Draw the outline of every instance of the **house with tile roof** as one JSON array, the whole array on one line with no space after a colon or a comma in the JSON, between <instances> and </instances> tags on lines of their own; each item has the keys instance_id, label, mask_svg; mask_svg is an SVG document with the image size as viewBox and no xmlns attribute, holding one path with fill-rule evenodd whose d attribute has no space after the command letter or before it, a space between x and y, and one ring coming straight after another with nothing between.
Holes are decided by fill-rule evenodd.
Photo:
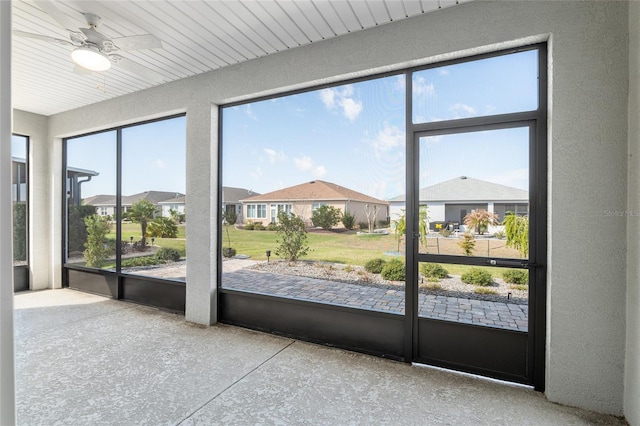
<instances>
[{"instance_id":1,"label":"house with tile roof","mask_svg":"<svg viewBox=\"0 0 640 426\"><path fill-rule=\"evenodd\" d=\"M243 223L243 208L240 200L249 197L255 196L260 194L249 189L225 186L222 189L222 210L224 211L234 209L237 216L237 220L236 223Z\"/></svg>"},{"instance_id":2,"label":"house with tile roof","mask_svg":"<svg viewBox=\"0 0 640 426\"><path fill-rule=\"evenodd\" d=\"M146 191L144 192L122 197L122 208L125 213L131 206L139 201L146 200L158 207L159 212L163 212L161 202L182 198L182 210L184 213L184 194L174 192L156 191ZM97 209L97 214L104 216L109 216L114 217L116 209L116 195L97 195L85 198L82 204L89 205L94 205ZM168 208L166 216L170 216Z\"/></svg>"},{"instance_id":3,"label":"house with tile roof","mask_svg":"<svg viewBox=\"0 0 640 426\"><path fill-rule=\"evenodd\" d=\"M465 216L475 210L483 209L498 214L501 221L507 212L511 211L519 215L528 215L529 199L528 191L465 176L461 176L456 178L425 187L420 189L419 193L420 205L427 205L430 225L432 229L436 223L445 223L452 224L454 228L464 230L462 223ZM406 199L405 194L389 199L391 219L399 218L406 205Z\"/></svg>"},{"instance_id":4,"label":"house with tile roof","mask_svg":"<svg viewBox=\"0 0 640 426\"><path fill-rule=\"evenodd\" d=\"M357 222L367 222L366 210L367 206L371 209L377 208L376 221L386 221L389 217L389 203L373 197L333 183L320 180L312 181L271 192L246 198L241 200L243 211L244 223L250 220L254 222L261 222L265 225L277 221L277 215L279 211L291 212L301 217L310 226L312 225L311 218L314 211L324 205L333 206L343 212L349 212L355 216Z\"/></svg>"}]
</instances>

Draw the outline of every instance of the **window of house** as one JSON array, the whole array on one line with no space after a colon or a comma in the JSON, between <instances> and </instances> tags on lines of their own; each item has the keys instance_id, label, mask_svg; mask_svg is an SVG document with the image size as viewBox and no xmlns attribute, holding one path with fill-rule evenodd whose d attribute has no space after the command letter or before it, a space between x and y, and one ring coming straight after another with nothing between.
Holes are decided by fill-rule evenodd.
<instances>
[{"instance_id":1,"label":"window of house","mask_svg":"<svg viewBox=\"0 0 640 426\"><path fill-rule=\"evenodd\" d=\"M248 205L247 206L247 217L253 219L265 219L266 217L266 210L267 212L266 204L250 204Z\"/></svg>"}]
</instances>

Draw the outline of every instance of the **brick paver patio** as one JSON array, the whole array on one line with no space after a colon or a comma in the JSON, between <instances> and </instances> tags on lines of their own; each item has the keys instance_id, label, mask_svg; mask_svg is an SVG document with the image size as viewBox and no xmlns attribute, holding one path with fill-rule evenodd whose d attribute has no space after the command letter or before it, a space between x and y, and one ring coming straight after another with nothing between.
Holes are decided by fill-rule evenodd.
<instances>
[{"instance_id":1,"label":"brick paver patio","mask_svg":"<svg viewBox=\"0 0 640 426\"><path fill-rule=\"evenodd\" d=\"M318 302L391 313L404 314L405 297L403 288L394 289L338 282L304 277L276 274L253 270L241 269L223 273L222 284L224 288L260 293L279 297ZM421 291L419 295L419 316L522 331L528 331L528 305L496 302L428 294Z\"/></svg>"}]
</instances>

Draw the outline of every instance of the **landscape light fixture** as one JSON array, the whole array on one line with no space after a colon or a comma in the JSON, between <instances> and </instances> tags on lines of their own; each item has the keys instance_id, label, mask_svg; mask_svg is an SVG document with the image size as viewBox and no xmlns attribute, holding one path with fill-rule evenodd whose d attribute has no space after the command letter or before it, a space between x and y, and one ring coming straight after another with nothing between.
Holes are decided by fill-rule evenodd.
<instances>
[{"instance_id":1,"label":"landscape light fixture","mask_svg":"<svg viewBox=\"0 0 640 426\"><path fill-rule=\"evenodd\" d=\"M151 244L153 247L155 239L153 236L151 239Z\"/></svg>"},{"instance_id":2,"label":"landscape light fixture","mask_svg":"<svg viewBox=\"0 0 640 426\"><path fill-rule=\"evenodd\" d=\"M130 240L132 244L133 243L134 237L135 236L130 236Z\"/></svg>"},{"instance_id":3,"label":"landscape light fixture","mask_svg":"<svg viewBox=\"0 0 640 426\"><path fill-rule=\"evenodd\" d=\"M111 66L111 62L107 56L96 47L88 45L88 46L78 47L72 51L71 56L73 61L80 66L91 71L107 71Z\"/></svg>"},{"instance_id":4,"label":"landscape light fixture","mask_svg":"<svg viewBox=\"0 0 640 426\"><path fill-rule=\"evenodd\" d=\"M269 258L271 254L271 250L266 250L267 263L269 263Z\"/></svg>"}]
</instances>

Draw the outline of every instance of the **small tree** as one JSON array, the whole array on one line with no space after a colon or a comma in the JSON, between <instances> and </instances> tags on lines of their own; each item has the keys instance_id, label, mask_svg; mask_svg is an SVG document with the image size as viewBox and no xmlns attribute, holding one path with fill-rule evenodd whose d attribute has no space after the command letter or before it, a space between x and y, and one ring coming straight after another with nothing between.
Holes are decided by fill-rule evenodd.
<instances>
[{"instance_id":1,"label":"small tree","mask_svg":"<svg viewBox=\"0 0 640 426\"><path fill-rule=\"evenodd\" d=\"M370 204L366 204L364 207L364 211L367 218L368 224L369 233L373 233L375 227L375 223L379 207L377 204L372 206Z\"/></svg>"},{"instance_id":2,"label":"small tree","mask_svg":"<svg viewBox=\"0 0 640 426\"><path fill-rule=\"evenodd\" d=\"M295 261L299 258L308 254L309 250L307 242L307 234L304 222L301 217L294 214L288 214L285 212L278 212L277 238L275 242L279 244L274 253L288 261Z\"/></svg>"},{"instance_id":3,"label":"small tree","mask_svg":"<svg viewBox=\"0 0 640 426\"><path fill-rule=\"evenodd\" d=\"M528 216L517 216L512 212L508 212L505 216L503 223L507 239L506 242L506 246L518 249L522 257L528 256L529 242L529 220Z\"/></svg>"},{"instance_id":4,"label":"small tree","mask_svg":"<svg viewBox=\"0 0 640 426\"><path fill-rule=\"evenodd\" d=\"M226 257L231 257L235 254L235 250L232 249L231 246L229 227L235 224L237 220L237 216L234 205L232 209L228 207L223 210L222 217L225 228L228 241L228 247L223 248L223 255Z\"/></svg>"},{"instance_id":5,"label":"small tree","mask_svg":"<svg viewBox=\"0 0 640 426\"><path fill-rule=\"evenodd\" d=\"M470 233L474 231L480 235L483 235L487 230L489 225L494 226L499 225L499 217L497 213L491 213L486 210L482 209L477 209L468 214L464 217L463 222L469 229Z\"/></svg>"},{"instance_id":6,"label":"small tree","mask_svg":"<svg viewBox=\"0 0 640 426\"><path fill-rule=\"evenodd\" d=\"M141 239L142 247L146 247L147 226L154 218L158 211L157 207L147 200L142 200L133 204L123 216L135 223L139 223L141 227L142 238Z\"/></svg>"},{"instance_id":7,"label":"small tree","mask_svg":"<svg viewBox=\"0 0 640 426\"><path fill-rule=\"evenodd\" d=\"M68 253L81 252L84 250L84 245L87 240L87 235L86 226L84 220L87 217L97 213L96 207L92 205L69 205L68 212Z\"/></svg>"},{"instance_id":8,"label":"small tree","mask_svg":"<svg viewBox=\"0 0 640 426\"><path fill-rule=\"evenodd\" d=\"M171 217L175 222L177 224L181 224L185 222L185 215L184 213L180 213L176 210L174 209L170 209L169 214L170 212Z\"/></svg>"},{"instance_id":9,"label":"small tree","mask_svg":"<svg viewBox=\"0 0 640 426\"><path fill-rule=\"evenodd\" d=\"M13 204L13 255L14 261L25 261L27 257L27 214L26 203L22 202L18 202Z\"/></svg>"},{"instance_id":10,"label":"small tree","mask_svg":"<svg viewBox=\"0 0 640 426\"><path fill-rule=\"evenodd\" d=\"M403 237L406 233L406 213L404 209L402 209L402 215L398 219L393 221L395 228L395 236L397 243L397 252L400 253L400 245Z\"/></svg>"},{"instance_id":11,"label":"small tree","mask_svg":"<svg viewBox=\"0 0 640 426\"><path fill-rule=\"evenodd\" d=\"M350 230L354 228L356 219L355 215L347 211L345 211L342 216L341 222L346 229Z\"/></svg>"},{"instance_id":12,"label":"small tree","mask_svg":"<svg viewBox=\"0 0 640 426\"><path fill-rule=\"evenodd\" d=\"M108 258L110 251L108 244L105 243L106 235L111 231L111 225L107 218L95 214L84 218L87 234L87 240L85 244L84 256L87 266L99 268L103 265L105 260Z\"/></svg>"},{"instance_id":13,"label":"small tree","mask_svg":"<svg viewBox=\"0 0 640 426\"><path fill-rule=\"evenodd\" d=\"M463 249L465 255L467 256L471 256L473 255L473 251L475 247L476 241L474 235L470 233L465 233L462 240L458 242L459 246Z\"/></svg>"},{"instance_id":14,"label":"small tree","mask_svg":"<svg viewBox=\"0 0 640 426\"><path fill-rule=\"evenodd\" d=\"M340 209L329 205L324 205L317 208L313 213L311 219L314 226L322 227L322 229L329 230L338 224L340 220L342 215Z\"/></svg>"},{"instance_id":15,"label":"small tree","mask_svg":"<svg viewBox=\"0 0 640 426\"><path fill-rule=\"evenodd\" d=\"M176 238L178 234L178 230L177 226L175 222L172 218L164 217L156 217L148 226L148 232L151 237L160 238Z\"/></svg>"}]
</instances>

